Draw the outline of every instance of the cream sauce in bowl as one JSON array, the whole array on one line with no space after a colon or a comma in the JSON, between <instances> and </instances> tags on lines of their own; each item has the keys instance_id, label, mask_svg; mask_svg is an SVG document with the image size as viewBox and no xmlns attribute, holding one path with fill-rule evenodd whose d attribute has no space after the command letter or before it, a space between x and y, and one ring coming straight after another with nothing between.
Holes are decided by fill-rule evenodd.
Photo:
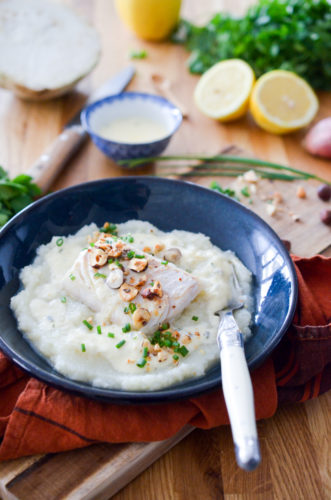
<instances>
[{"instance_id":1,"label":"cream sauce in bowl","mask_svg":"<svg viewBox=\"0 0 331 500\"><path fill-rule=\"evenodd\" d=\"M131 144L135 144L153 142L162 139L168 135L168 131L164 124L150 117L135 115L119 118L110 121L108 124L104 125L97 131L100 136L111 141Z\"/></svg>"}]
</instances>

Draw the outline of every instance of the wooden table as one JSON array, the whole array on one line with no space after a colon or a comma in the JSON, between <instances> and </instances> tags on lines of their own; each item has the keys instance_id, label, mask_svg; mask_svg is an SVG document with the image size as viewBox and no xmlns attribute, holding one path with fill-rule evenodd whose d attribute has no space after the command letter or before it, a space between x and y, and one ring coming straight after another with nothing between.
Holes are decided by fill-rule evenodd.
<instances>
[{"instance_id":1,"label":"wooden table","mask_svg":"<svg viewBox=\"0 0 331 500\"><path fill-rule=\"evenodd\" d=\"M216 123L202 116L193 105L192 92L198 77L190 76L185 67L186 53L183 48L166 44L152 44L137 40L118 20L112 2L105 0L67 0L67 2L92 21L100 32L103 48L102 59L92 75L79 84L78 91L60 99L40 104L22 102L6 91L0 91L0 163L14 175L28 169L31 165L57 135L66 121L83 104L86 94L128 63L128 54L131 49L147 48L148 59L135 62L137 74L129 88L136 90L153 91L149 76L154 71L169 77L173 83L173 88L189 109L189 117L168 147L168 153L206 152L215 153L229 144L235 144L259 157L286 164L312 172L331 180L330 162L310 157L301 146L302 133L279 137L263 132L256 127L249 116L228 125ZM257 471L247 474L238 469L235 462L230 429L223 427L208 431L195 430L130 484L113 497L117 500L194 499L290 499L330 499L330 461L327 424L330 399L330 393L315 400L298 405L281 408L273 418L258 423L263 459L262 465ZM114 177L127 174L101 154L92 143L87 143L52 187L54 190L81 182L106 177ZM183 6L183 15L192 19L206 20L211 13L221 9L241 14L252 1L242 0L207 1L185 0ZM331 94L319 93L321 107L318 118L331 115ZM294 250L299 255L308 254L304 242L307 238L299 233ZM331 244L331 233L324 230L323 244L319 250L324 251L326 239ZM318 222L318 213L312 213L312 217ZM151 173L147 168L139 173Z\"/></svg>"}]
</instances>

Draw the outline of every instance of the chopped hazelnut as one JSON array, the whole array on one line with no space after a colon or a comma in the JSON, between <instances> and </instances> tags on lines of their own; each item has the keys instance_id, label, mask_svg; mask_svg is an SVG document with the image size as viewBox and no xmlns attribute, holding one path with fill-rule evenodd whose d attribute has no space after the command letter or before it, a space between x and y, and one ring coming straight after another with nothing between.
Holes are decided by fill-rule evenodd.
<instances>
[{"instance_id":1,"label":"chopped hazelnut","mask_svg":"<svg viewBox=\"0 0 331 500\"><path fill-rule=\"evenodd\" d=\"M104 266L107 262L107 254L101 249L93 247L93 248L88 249L88 255L89 263L93 268L98 269Z\"/></svg>"},{"instance_id":2,"label":"chopped hazelnut","mask_svg":"<svg viewBox=\"0 0 331 500\"><path fill-rule=\"evenodd\" d=\"M281 203L283 201L283 197L280 193L276 191L275 193L274 191L273 198L276 203Z\"/></svg>"},{"instance_id":3,"label":"chopped hazelnut","mask_svg":"<svg viewBox=\"0 0 331 500\"><path fill-rule=\"evenodd\" d=\"M129 266L128 264L129 269L134 270L132 271L140 272L144 271L147 267L148 263L147 259L144 259L134 258L129 261Z\"/></svg>"},{"instance_id":4,"label":"chopped hazelnut","mask_svg":"<svg viewBox=\"0 0 331 500\"><path fill-rule=\"evenodd\" d=\"M165 245L163 244L156 244L154 248L156 253L160 252L161 251L165 248Z\"/></svg>"},{"instance_id":5,"label":"chopped hazelnut","mask_svg":"<svg viewBox=\"0 0 331 500\"><path fill-rule=\"evenodd\" d=\"M125 244L121 241L119 241L114 244L110 246L109 247L108 252L108 256L111 257L115 258L120 257L125 247Z\"/></svg>"},{"instance_id":6,"label":"chopped hazelnut","mask_svg":"<svg viewBox=\"0 0 331 500\"><path fill-rule=\"evenodd\" d=\"M158 362L162 362L166 360L168 358L168 354L164 351L160 351L157 355Z\"/></svg>"},{"instance_id":7,"label":"chopped hazelnut","mask_svg":"<svg viewBox=\"0 0 331 500\"><path fill-rule=\"evenodd\" d=\"M276 214L277 209L275 205L270 203L266 205L266 210L268 214L268 215L273 216Z\"/></svg>"},{"instance_id":8,"label":"chopped hazelnut","mask_svg":"<svg viewBox=\"0 0 331 500\"><path fill-rule=\"evenodd\" d=\"M160 297L164 296L163 295L161 284L159 281L154 281L152 286L147 288L141 292L141 295L146 298L151 299L152 299L157 296Z\"/></svg>"},{"instance_id":9,"label":"chopped hazelnut","mask_svg":"<svg viewBox=\"0 0 331 500\"><path fill-rule=\"evenodd\" d=\"M301 199L305 199L306 197L306 193L305 189L301 186L300 185L297 189L296 196Z\"/></svg>"},{"instance_id":10,"label":"chopped hazelnut","mask_svg":"<svg viewBox=\"0 0 331 500\"><path fill-rule=\"evenodd\" d=\"M259 178L254 170L249 170L243 175L243 179L248 182L250 183L254 183L258 182Z\"/></svg>"},{"instance_id":11,"label":"chopped hazelnut","mask_svg":"<svg viewBox=\"0 0 331 500\"><path fill-rule=\"evenodd\" d=\"M147 281L147 277L144 273L144 275L138 275L134 274L136 275L130 276L129 281L129 282L132 286L139 287L143 286L146 282Z\"/></svg>"},{"instance_id":12,"label":"chopped hazelnut","mask_svg":"<svg viewBox=\"0 0 331 500\"><path fill-rule=\"evenodd\" d=\"M180 259L182 255L181 251L177 248L169 248L164 252L163 257L165 261L168 261L173 263L177 263Z\"/></svg>"},{"instance_id":13,"label":"chopped hazelnut","mask_svg":"<svg viewBox=\"0 0 331 500\"><path fill-rule=\"evenodd\" d=\"M187 344L191 342L191 337L189 335L185 335L182 340L182 341L183 344Z\"/></svg>"},{"instance_id":14,"label":"chopped hazelnut","mask_svg":"<svg viewBox=\"0 0 331 500\"><path fill-rule=\"evenodd\" d=\"M143 249L144 252L149 253L151 252L151 248L147 246L146 245Z\"/></svg>"},{"instance_id":15,"label":"chopped hazelnut","mask_svg":"<svg viewBox=\"0 0 331 500\"><path fill-rule=\"evenodd\" d=\"M119 290L120 296L122 299L123 300L129 302L135 298L138 293L138 290L134 287L126 283L123 283L120 288Z\"/></svg>"},{"instance_id":16,"label":"chopped hazelnut","mask_svg":"<svg viewBox=\"0 0 331 500\"><path fill-rule=\"evenodd\" d=\"M110 264L109 267L110 272L106 281L107 286L111 288L116 289L120 287L123 283L124 278L122 269L120 269L117 265L113 264Z\"/></svg>"},{"instance_id":17,"label":"chopped hazelnut","mask_svg":"<svg viewBox=\"0 0 331 500\"><path fill-rule=\"evenodd\" d=\"M150 313L147 309L143 308L140 308L136 309L132 316L133 324L136 329L140 329L141 328L147 324L151 317Z\"/></svg>"}]
</instances>

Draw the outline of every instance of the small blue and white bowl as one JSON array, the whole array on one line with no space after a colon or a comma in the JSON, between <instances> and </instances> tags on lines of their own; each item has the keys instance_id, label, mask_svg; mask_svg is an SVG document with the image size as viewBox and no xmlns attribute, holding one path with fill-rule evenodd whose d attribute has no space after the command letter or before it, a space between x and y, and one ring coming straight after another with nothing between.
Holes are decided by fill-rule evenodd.
<instances>
[{"instance_id":1,"label":"small blue and white bowl","mask_svg":"<svg viewBox=\"0 0 331 500\"><path fill-rule=\"evenodd\" d=\"M96 146L107 156L116 161L137 158L144 158L156 156L162 153L167 146L171 138L179 127L182 121L182 116L180 110L165 98L155 95L145 93L133 92L123 92L123 93L107 97L92 103L83 110L81 114L81 122L83 127L88 132ZM149 142L140 143L126 142L119 142L105 138L100 135L100 131L111 122L115 120L128 118L133 116L148 118L160 124L165 130L165 136L160 139Z\"/></svg>"}]
</instances>

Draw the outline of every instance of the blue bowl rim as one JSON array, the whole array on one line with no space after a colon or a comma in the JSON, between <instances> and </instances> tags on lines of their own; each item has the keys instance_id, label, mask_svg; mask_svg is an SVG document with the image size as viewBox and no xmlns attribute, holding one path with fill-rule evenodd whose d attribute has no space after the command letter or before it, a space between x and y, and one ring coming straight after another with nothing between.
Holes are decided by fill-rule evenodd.
<instances>
[{"instance_id":1,"label":"blue bowl rim","mask_svg":"<svg viewBox=\"0 0 331 500\"><path fill-rule=\"evenodd\" d=\"M60 374L61 378L58 377L58 372L53 373L40 368L14 352L11 348L7 346L0 333L0 349L17 365L33 377L54 387L82 396L97 400L119 404L151 404L186 399L204 394L220 387L221 377L205 381L201 378L197 378L194 387L178 387L174 385L155 391L127 391L101 388L67 378ZM125 182L133 183L141 181L146 181L158 183L188 185L197 191L207 191L211 196L224 198L231 204L238 205L243 212L259 222L269 234L271 234L284 250L284 258L289 270L291 282L293 286L290 297L290 303L285 320L278 332L268 344L263 353L256 359L249 362L249 370L252 371L263 363L280 342L287 329L290 325L295 312L298 295L298 281L294 265L282 241L272 228L260 217L239 202L225 195L189 181L160 178L140 175L141 176L126 176L114 178L104 178L67 187L45 196L29 205L7 222L0 230L0 239L16 222L20 222L25 215L36 210L45 201L62 196L69 192L73 192L84 187L96 186L108 182L112 183Z\"/></svg>"},{"instance_id":2,"label":"blue bowl rim","mask_svg":"<svg viewBox=\"0 0 331 500\"><path fill-rule=\"evenodd\" d=\"M82 125L86 132L93 136L94 136L108 144L125 146L127 147L138 146L142 147L159 143L171 138L181 125L183 118L182 114L179 108L170 101L162 96L140 92L134 92L123 92L105 97L91 103L83 109L80 116ZM129 143L111 140L99 135L89 124L90 114L94 112L96 108L105 103L111 103L118 100L123 100L130 97L145 99L165 103L170 110L176 112L177 123L175 125L172 131L167 135L154 141L134 143Z\"/></svg>"}]
</instances>

